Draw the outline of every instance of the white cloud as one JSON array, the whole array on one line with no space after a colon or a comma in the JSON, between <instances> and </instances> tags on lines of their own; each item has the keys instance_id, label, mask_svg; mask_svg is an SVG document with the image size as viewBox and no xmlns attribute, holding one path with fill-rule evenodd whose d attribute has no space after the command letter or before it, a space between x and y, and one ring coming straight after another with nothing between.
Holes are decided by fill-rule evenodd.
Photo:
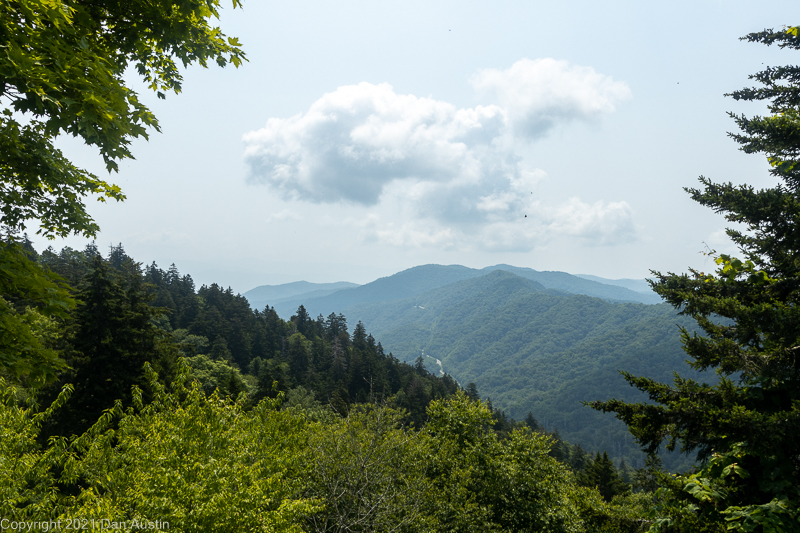
<instances>
[{"instance_id":1,"label":"white cloud","mask_svg":"<svg viewBox=\"0 0 800 533\"><path fill-rule=\"evenodd\" d=\"M630 239L633 234L632 211L625 202L599 202L589 205L576 198L561 205L552 205L535 194L545 172L528 166L514 151L514 139L529 140L542 136L557 122L591 119L614 110L615 104L631 96L627 86L586 67L571 66L564 61L546 60L521 60L505 71L489 69L479 72L472 81L476 88L496 94L499 104L460 109L448 102L396 93L389 84L362 83L339 88L315 101L306 112L286 119L270 118L264 128L245 134L245 158L250 171L249 182L267 185L287 200L347 205L361 216L352 223L360 227L362 239L404 247L470 248L496 250L529 250L557 235L585 239L601 245ZM279 212L272 217L276 220L287 215Z\"/></svg>"},{"instance_id":2,"label":"white cloud","mask_svg":"<svg viewBox=\"0 0 800 533\"><path fill-rule=\"evenodd\" d=\"M728 235L726 229L720 229L711 233L704 242L705 246L710 250L712 250L718 254L724 254L731 255L735 257L741 257L741 252ZM731 226L741 230L742 228L732 223Z\"/></svg>"},{"instance_id":3,"label":"white cloud","mask_svg":"<svg viewBox=\"0 0 800 533\"><path fill-rule=\"evenodd\" d=\"M631 207L625 202L597 202L589 204L574 198L559 204L550 204L542 201L525 198L521 195L503 194L502 198L497 196L481 199L476 208L490 212L475 224L465 223L456 224L438 217L404 217L387 202L381 209L363 218L360 222L362 240L403 247L475 250L526 252L545 245L555 239L576 238L584 245L598 246L619 244L636 240L636 230Z\"/></svg>"},{"instance_id":4,"label":"white cloud","mask_svg":"<svg viewBox=\"0 0 800 533\"><path fill-rule=\"evenodd\" d=\"M342 87L315 102L306 113L286 119L270 118L264 128L244 135L246 147L245 157L250 169L250 181L269 184L286 197L326 203L347 200L366 205L376 205L386 184L395 180L406 179L439 182L480 180L482 171L481 148L495 140L505 126L504 111L496 106L457 109L451 104L427 98L396 94L388 84L361 84Z\"/></svg>"},{"instance_id":5,"label":"white cloud","mask_svg":"<svg viewBox=\"0 0 800 533\"><path fill-rule=\"evenodd\" d=\"M537 60L523 59L516 62L508 70L486 69L482 70L470 80L474 87L480 91L495 94L511 120L515 135L535 139L544 135L557 124L573 120L591 120L601 115L615 111L617 104L631 98L632 94L628 86L623 82L614 81L611 77L598 73L590 67L574 66L565 61L546 58Z\"/></svg>"}]
</instances>

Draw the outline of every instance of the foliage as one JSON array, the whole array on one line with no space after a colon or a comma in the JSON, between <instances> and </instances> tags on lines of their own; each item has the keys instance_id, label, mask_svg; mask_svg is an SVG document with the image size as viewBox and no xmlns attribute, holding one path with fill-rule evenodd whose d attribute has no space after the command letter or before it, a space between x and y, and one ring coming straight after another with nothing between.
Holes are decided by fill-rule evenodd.
<instances>
[{"instance_id":1,"label":"foliage","mask_svg":"<svg viewBox=\"0 0 800 533\"><path fill-rule=\"evenodd\" d=\"M598 490L578 487L568 467L556 461L556 455L577 471L589 464L585 451L545 435L531 413L525 423L517 423L489 404L468 399L451 378L433 376L423 364L407 365L386 354L361 322L349 329L343 314L283 321L270 309L251 311L239 296L213 285L196 291L190 276L181 276L173 265L166 273L153 264L142 272L120 246L113 246L106 260L91 246L84 251L45 251L39 260L78 282L81 305L71 313L67 348L75 373L62 375L62 383L73 380L76 390L68 402L62 394L57 415L29 427L27 445L17 444L14 449L28 454L25 460L10 458L29 470L27 485L17 485L14 515L35 515L162 520L186 530L198 530L217 520L233 529L256 528L246 517L261 512L281 530L302 527L320 531L452 531L457 527L477 531L632 531L629 516L638 506L605 504ZM263 479L280 479L283 492L268 484L276 499L266 503L257 495L236 496L240 481L256 483L248 465L277 462L288 469ZM168 353L183 355L183 373L196 379L192 389L176 383L169 393L144 369ZM265 421L251 422L266 404L281 425L270 434L275 443L287 438L285 453L243 444L264 441ZM265 401L235 396L245 387L253 387ZM56 424L60 434L77 436L46 441Z\"/></svg>"},{"instance_id":2,"label":"foliage","mask_svg":"<svg viewBox=\"0 0 800 533\"><path fill-rule=\"evenodd\" d=\"M218 16L219 0L95 2L76 0L10 0L0 3L0 226L11 235L20 232L32 221L38 221L38 233L50 238L79 234L92 237L100 229L88 213L83 199L96 194L100 201L125 199L119 188L70 163L53 144L58 134L69 134L98 149L109 171L118 169L118 160L133 157L128 148L133 138L147 136L147 127L159 128L157 120L125 83L124 75L131 65L161 98L166 90L180 91L182 79L176 62L186 65L197 62L204 66L211 60L222 66L229 62L238 66L244 58L236 38L227 38L207 21ZM50 382L65 366L48 344L45 321L39 316L63 315L74 303L63 289L59 278L32 264L27 255L9 236L0 251L0 372L32 386ZM15 305L14 299L28 300L33 310Z\"/></svg>"},{"instance_id":3,"label":"foliage","mask_svg":"<svg viewBox=\"0 0 800 533\"><path fill-rule=\"evenodd\" d=\"M163 337L152 321L160 312L149 305L150 298L142 286L138 268L130 262L123 263L128 272L113 270L98 254L93 260L92 268L79 295L81 301L76 309L66 335L67 345L66 355L72 369L60 377L61 384L72 382L76 390L65 409L48 430L64 435L79 434L86 430L103 411L113 406L115 400L122 400L130 406L132 385L148 388L143 366L148 362L158 370L167 383L175 376L177 352Z\"/></svg>"},{"instance_id":4,"label":"foliage","mask_svg":"<svg viewBox=\"0 0 800 533\"><path fill-rule=\"evenodd\" d=\"M37 441L41 423L53 414L69 397L70 389L65 389L47 410L39 412L36 405L23 406L18 398L20 391L0 377L0 466L0 515L11 520L39 519L51 515L51 511L58 503L58 489L52 467L54 462L52 449L42 450Z\"/></svg>"},{"instance_id":5,"label":"foliage","mask_svg":"<svg viewBox=\"0 0 800 533\"><path fill-rule=\"evenodd\" d=\"M584 408L580 402L615 396L631 402L644 397L619 379L617 369L626 368L656 379L668 379L685 358L675 326L676 321L691 330L697 326L687 317L676 317L676 311L668 304L652 305L612 302L586 296L549 291L511 272L495 271L489 274L454 283L412 298L362 307L362 314L372 333L401 360L413 361L424 351L426 361L441 360L444 371L452 374L463 386L473 381L485 397L491 397L493 404L518 421L532 411L540 425L550 431L557 428L563 438L591 450L606 450L615 462L623 458L630 464L641 468L645 458L623 423ZM690 465L693 459L674 454L663 458L670 470ZM715 381L717 376L694 372L693 379Z\"/></svg>"},{"instance_id":6,"label":"foliage","mask_svg":"<svg viewBox=\"0 0 800 533\"><path fill-rule=\"evenodd\" d=\"M607 501L598 491L583 487L577 487L573 493L573 498L585 523L586 531L602 533L642 533L648 529L651 523L647 518L650 509L653 504L653 495L649 493L628 494L614 497L611 501Z\"/></svg>"},{"instance_id":7,"label":"foliage","mask_svg":"<svg viewBox=\"0 0 800 533\"><path fill-rule=\"evenodd\" d=\"M58 133L72 134L98 149L109 170L116 170L119 159L132 157L129 148L132 138L147 137L146 127L158 128L158 121L125 84L124 75L130 65L162 99L166 90L180 92L182 79L176 63L206 65L211 60L222 66L231 61L237 67L244 57L235 38L226 38L218 29L208 25L209 18L218 17L219 0L195 0L153 3L137 0L121 3L87 3L76 0L12 0L0 3L0 100L10 103L0 116L0 204L2 208L1 224L23 230L28 219L38 219L41 225L38 232L50 237L77 233L93 236L99 229L86 211L83 198L91 193L118 200L125 199L120 189L71 164L52 144Z\"/></svg>"},{"instance_id":8,"label":"foliage","mask_svg":"<svg viewBox=\"0 0 800 533\"><path fill-rule=\"evenodd\" d=\"M460 392L450 399L432 402L429 408L430 420L425 430L430 436L432 453L427 474L433 488L431 511L439 531L524 531L537 532L578 531L583 527L574 503L568 496L572 484L571 472L548 455L549 442L546 437L527 431L515 431L504 445L490 429L492 415L484 403L471 401L464 393Z\"/></svg>"},{"instance_id":9,"label":"foliage","mask_svg":"<svg viewBox=\"0 0 800 533\"><path fill-rule=\"evenodd\" d=\"M247 393L251 392L248 384L239 370L222 361L214 361L207 356L202 354L185 358L186 363L191 369L191 376L198 381L202 389L209 395L216 391L221 396L236 398L241 393Z\"/></svg>"},{"instance_id":10,"label":"foliage","mask_svg":"<svg viewBox=\"0 0 800 533\"><path fill-rule=\"evenodd\" d=\"M124 413L115 432L100 433L96 427L82 438L68 444L61 440L65 453L65 479L78 481L84 487L78 496L66 499L64 516L77 516L98 520L159 520L180 531L206 531L219 529L230 531L301 531L297 524L301 517L317 508L314 503L299 496L301 474L304 468L305 433L300 419L278 412L275 403L263 402L246 414L241 404L223 401L215 395L207 396L197 386L174 394L159 392L151 404L142 407L139 395L140 413Z\"/></svg>"},{"instance_id":11,"label":"foliage","mask_svg":"<svg viewBox=\"0 0 800 533\"><path fill-rule=\"evenodd\" d=\"M0 419L4 436L0 450L2 456L3 496L0 507L4 517L12 520L53 518L62 520L62 525L77 517L99 524L129 524L163 524L159 528L180 531L205 531L219 529L230 531L302 531L298 525L304 515L316 511L320 506L300 496L307 448L303 420L276 410L277 402L263 402L247 413L240 404L205 395L197 386L187 390L177 382L173 394L165 391L150 372L151 385L157 389L153 403L143 405L141 391L134 394L136 410L123 411L119 403L100 418L88 431L75 439L55 438L43 451L35 446L41 421L54 413L57 403L40 415L17 404L13 390L0 381Z\"/></svg>"},{"instance_id":12,"label":"foliage","mask_svg":"<svg viewBox=\"0 0 800 533\"><path fill-rule=\"evenodd\" d=\"M596 458L581 471L578 476L578 483L584 486L597 488L601 495L606 501L610 501L616 496L626 494L630 492L630 486L623 481L617 472L617 470L605 451L602 456L597 452Z\"/></svg>"},{"instance_id":13,"label":"foliage","mask_svg":"<svg viewBox=\"0 0 800 533\"><path fill-rule=\"evenodd\" d=\"M651 404L632 404L617 400L595 403L596 408L617 413L648 452L653 452L667 439L667 449L697 450L704 463L701 471L678 476L666 485L658 528L742 531L797 531L800 506L800 431L800 367L797 348L800 343L800 264L797 260L799 219L798 178L800 92L797 84L800 67L771 67L750 77L763 86L732 93L736 100L768 100L770 116L750 118L732 115L743 132L732 136L746 153L764 152L782 184L758 191L747 185L716 184L702 177L703 190L688 189L693 199L721 214L744 229L728 229L728 235L738 246L744 258L718 255L716 272L708 274L694 270L682 275L656 273L655 290L671 304L696 320L704 335L682 330L682 340L693 370L715 369L722 379L714 386L675 376L672 386L623 372L627 382L650 395ZM797 28L748 34L746 40L800 50Z\"/></svg>"},{"instance_id":14,"label":"foliage","mask_svg":"<svg viewBox=\"0 0 800 533\"><path fill-rule=\"evenodd\" d=\"M54 320L66 318L70 309L76 304L63 286L63 279L30 259L20 243L10 239L0 243L0 373L17 382L30 386L40 386L53 381L58 373L64 370L66 365L53 348L54 330Z\"/></svg>"},{"instance_id":15,"label":"foliage","mask_svg":"<svg viewBox=\"0 0 800 533\"><path fill-rule=\"evenodd\" d=\"M402 429L403 414L385 407L365 406L350 411L344 419L338 418L312 426L309 438L313 463L307 495L324 502L325 510L310 517L308 521L310 531L329 532L360 531L375 532L420 531L425 528L422 510L427 485L422 473L427 451L419 434Z\"/></svg>"},{"instance_id":16,"label":"foliage","mask_svg":"<svg viewBox=\"0 0 800 533\"><path fill-rule=\"evenodd\" d=\"M196 289L191 276L181 274L173 264L166 272L153 263L141 272L119 244L112 247L106 260L90 245L84 252L66 248L57 253L50 249L41 254L40 261L72 282L85 294L99 262L107 263L110 277L149 294L136 296L140 312L150 316L136 325L142 336L159 340L152 348L141 347L155 356L176 350L185 357L191 357L197 375L209 392L219 386L222 394L236 395L247 389L251 403L300 387L313 393L317 401L333 405L344 414L351 404L384 401L407 412L408 419L419 426L426 420L426 408L431 399L445 397L454 393L459 387L450 376L437 376L401 362L386 352L362 324L357 324L349 335L346 317L333 313L327 318L282 321L271 307L253 311L245 298L215 284ZM86 301L75 314L76 324L109 325L115 315L108 310L97 312L98 321L90 320L86 312L88 301L124 309L120 283L112 282L105 297L81 298ZM87 331L85 349L75 347L73 357L90 359L99 351L94 341L101 333L91 334ZM108 398L107 409L115 399L124 399L127 393L119 392ZM105 344L116 345L109 337ZM306 333L297 331L298 323Z\"/></svg>"}]
</instances>

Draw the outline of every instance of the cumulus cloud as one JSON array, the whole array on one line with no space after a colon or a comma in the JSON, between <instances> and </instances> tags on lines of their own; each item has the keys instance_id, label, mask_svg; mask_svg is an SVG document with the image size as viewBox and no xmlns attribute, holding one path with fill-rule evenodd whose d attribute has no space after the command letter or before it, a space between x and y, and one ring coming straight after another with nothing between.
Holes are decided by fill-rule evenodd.
<instances>
[{"instance_id":1,"label":"cumulus cloud","mask_svg":"<svg viewBox=\"0 0 800 533\"><path fill-rule=\"evenodd\" d=\"M496 139L504 128L506 120L503 110L496 106L459 109L446 102L395 93L389 84L361 84L341 87L317 100L306 113L286 119L270 118L264 128L244 135L246 160L250 168L250 181L268 183L287 197L319 202L347 200L366 205L376 205L385 185L395 180L410 179L433 182L481 180L482 164L481 152L494 152L484 147Z\"/></svg>"},{"instance_id":2,"label":"cumulus cloud","mask_svg":"<svg viewBox=\"0 0 800 533\"><path fill-rule=\"evenodd\" d=\"M489 249L529 249L555 235L568 235L605 245L632 236L632 209L624 202L599 202L589 205L576 198L555 207L533 194L546 173L528 166L514 151L515 140L528 142L542 136L557 123L574 120L589 120L614 110L616 104L631 96L627 86L586 67L571 66L564 61L546 60L521 60L506 70L483 69L471 81L476 88L495 97L498 103L462 109L443 101L396 93L390 85L364 83L341 87L315 101L306 112L289 118L269 118L264 128L244 135L250 183L265 184L286 199L318 203L344 203L361 210L360 225L363 239L401 246L478 247Z\"/></svg>"},{"instance_id":3,"label":"cumulus cloud","mask_svg":"<svg viewBox=\"0 0 800 533\"><path fill-rule=\"evenodd\" d=\"M554 204L535 199L527 200L519 194L510 198L494 196L485 199L479 208L490 208L491 214L482 218L475 224L455 224L437 217L408 217L398 216L389 209L370 214L361 221L361 238L365 241L405 247L475 250L526 252L556 239L577 238L583 245L598 246L621 244L635 240L636 232L632 209L627 202L608 202L600 201L590 204L574 197L562 203Z\"/></svg>"},{"instance_id":4,"label":"cumulus cloud","mask_svg":"<svg viewBox=\"0 0 800 533\"><path fill-rule=\"evenodd\" d=\"M601 115L615 111L617 104L631 98L631 91L625 82L614 81L611 77L598 73L590 67L574 66L565 61L546 58L533 60L523 59L515 63L508 70L485 69L476 74L471 81L473 86L480 91L495 95L510 118L516 135L535 139L543 136L557 124L573 120L591 120Z\"/></svg>"}]
</instances>

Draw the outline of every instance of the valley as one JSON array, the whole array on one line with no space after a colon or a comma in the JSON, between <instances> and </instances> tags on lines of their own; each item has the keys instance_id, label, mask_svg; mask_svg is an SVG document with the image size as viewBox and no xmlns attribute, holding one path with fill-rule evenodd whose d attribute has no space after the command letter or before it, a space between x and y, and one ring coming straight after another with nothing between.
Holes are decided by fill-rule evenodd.
<instances>
[{"instance_id":1,"label":"valley","mask_svg":"<svg viewBox=\"0 0 800 533\"><path fill-rule=\"evenodd\" d=\"M674 368L683 368L683 376L704 381L714 381L714 377L686 369L677 325L692 327L691 321L679 315L653 293L640 292L561 272L544 272L504 265L477 270L459 266L424 265L357 287L343 289L320 296L308 292L284 297L273 306L287 320L302 304L311 317L342 313L351 325L360 322L399 360L412 363L419 357L432 374L449 373L462 387L475 382L481 395L519 421L530 412L549 431L556 431L566 440L590 450L607 450L612 457L641 467L643 457L623 422L583 406L583 402L616 398L634 402L646 399L619 375L620 370L662 381L672 380ZM688 465L686 457L676 456L666 459L670 466ZM253 290L243 295L255 300Z\"/></svg>"}]
</instances>

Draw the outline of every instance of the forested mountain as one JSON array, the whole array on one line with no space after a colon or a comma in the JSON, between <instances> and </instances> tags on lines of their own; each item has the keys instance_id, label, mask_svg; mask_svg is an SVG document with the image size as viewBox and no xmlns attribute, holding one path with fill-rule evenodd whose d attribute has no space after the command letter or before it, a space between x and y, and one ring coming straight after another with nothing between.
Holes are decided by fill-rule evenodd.
<instances>
[{"instance_id":1,"label":"forested mountain","mask_svg":"<svg viewBox=\"0 0 800 533\"><path fill-rule=\"evenodd\" d=\"M538 271L528 268L524 268L507 265L497 265L481 269L485 271L504 270L515 274L524 278L539 282L546 288L555 289L569 293L597 297L612 301L654 304L661 303L661 299L653 291L641 292L633 290L617 283L608 282L600 278L593 280L563 272L553 271Z\"/></svg>"},{"instance_id":2,"label":"forested mountain","mask_svg":"<svg viewBox=\"0 0 800 533\"><path fill-rule=\"evenodd\" d=\"M268 289L276 294L270 301L258 287L244 293L255 309L265 305L272 305L281 317L288 319L296 310L299 305L303 305L311 315L320 314L326 315L331 312L346 312L353 306L365 303L396 300L410 297L461 280L478 277L495 270L512 272L524 278L541 283L543 287L559 290L568 293L589 295L615 301L648 303L652 304L661 302L653 292L639 292L614 284L606 284L562 272L542 271L506 265L497 265L479 269L474 269L458 265L431 265L414 267L360 286L338 290L327 288L331 293L325 294L307 292L286 298L281 291L290 292L305 285L294 283L276 286Z\"/></svg>"},{"instance_id":3,"label":"forested mountain","mask_svg":"<svg viewBox=\"0 0 800 533\"><path fill-rule=\"evenodd\" d=\"M491 398L495 408L520 421L531 412L543 427L586 449L607 451L616 462L625 457L630 465L643 466L643 459L623 424L586 408L580 402L616 397L632 401L640 398L616 373L623 367L656 379L668 379L672 369L682 361L674 311L670 306L623 303L564 292L564 287L599 286L593 290L608 295L607 286L560 273L540 272L501 265L481 270L457 266L426 265L360 287L339 289L302 283L261 288L261 294L290 298L316 291L338 291L313 301L361 301L340 311L314 317L301 305L288 321L279 317L274 307L252 310L247 299L215 284L196 288L190 276L180 274L174 265L165 271L153 264L141 270L119 245L103 261L97 249L44 251L38 261L65 277L77 290L87 292L100 264L107 264L113 272L98 282L150 292L153 305L164 310L156 324L175 343L173 349L184 355L209 392L218 387L226 395L246 391L255 399L274 395L273 382L281 390L303 390L315 400L344 409L350 404L385 399L409 411L410 420L423 424L428 401L451 394L458 388L451 375L463 385L475 383L482 396ZM97 414L88 401L79 415L82 428ZM121 391L137 380L114 386ZM412 297L384 299L410 293Z\"/></svg>"},{"instance_id":4,"label":"forested mountain","mask_svg":"<svg viewBox=\"0 0 800 533\"><path fill-rule=\"evenodd\" d=\"M483 397L490 397L495 407L505 410L512 417L521 419L530 411L549 430L556 429L568 441L580 444L586 449L607 450L616 461L625 456L629 463L641 466L644 459L624 425L620 422L584 407L581 402L614 397L639 401L642 396L626 384L617 371L623 368L656 379L671 380L673 370L682 364L684 356L676 323L692 328L691 322L678 316L672 306L611 302L603 299L563 292L505 270L497 269L400 300L364 303L347 308L348 316L357 317L398 359L412 361L422 354L431 372L442 370L454 376L462 385L475 382ZM686 459L669 459L669 465L686 464ZM698 373L691 373L690 377L713 380L714 376L704 377Z\"/></svg>"},{"instance_id":5,"label":"forested mountain","mask_svg":"<svg viewBox=\"0 0 800 533\"><path fill-rule=\"evenodd\" d=\"M147 360L158 369L182 354L207 392L219 391L234 398L240 391L249 393L251 403L286 391L292 401L329 405L343 413L354 403L385 402L408 411L408 420L421 425L426 418L425 410L431 399L451 396L458 388L452 377L433 375L422 366L399 361L368 333L363 323L350 324L342 313L313 318L302 309L289 321L281 319L270 306L254 311L244 297L216 284L196 288L190 275L182 275L174 265L164 271L154 263L142 269L120 246L112 247L106 260L93 245L82 251L48 249L36 258L43 265L65 278L81 300L68 328L77 332L65 336L65 351L73 370L62 375L51 391L53 398L61 385L98 370L98 361L109 360L107 394L93 393L73 415L65 415L52 433L81 431L117 398L129 398L131 385L144 383L144 377L136 371ZM110 365L127 360L128 370L121 373ZM138 315L138 330L130 332ZM38 256L29 246L31 257Z\"/></svg>"},{"instance_id":6,"label":"forested mountain","mask_svg":"<svg viewBox=\"0 0 800 533\"><path fill-rule=\"evenodd\" d=\"M427 265L359 287L313 297L308 302L341 307L315 319L302 304L287 321L271 307L253 311L246 298L214 284L197 288L190 276L152 264L144 270L117 245L105 258L96 249L35 252L23 231L35 227L42 237L96 237L100 229L87 211L87 198L124 200L121 188L73 165L54 144L67 132L99 150L109 172L131 155L132 142L159 122L126 83L135 72L161 97L183 85L179 65L244 62L238 39L224 35L214 21L221 7L218 0L167 2L96 2L31 0L0 2L0 95L5 96L0 122L0 373L0 527L12 530L82 529L264 532L350 532L643 533L795 532L800 530L800 231L795 227L800 211L800 66L769 66L749 77L759 85L729 93L736 100L767 103L765 117L730 113L741 132L731 136L745 152L765 154L778 184L765 188L700 179L701 189L686 189L693 199L735 224L726 231L741 257L709 252L718 267L712 272L654 273L653 289L675 309L624 302L650 296L564 275L500 266L481 270ZM387 353L367 326L410 354L430 352L513 410L536 404L544 423L626 452L625 442L577 408L577 400L616 395L617 399L590 402L589 407L622 418L650 456L637 473L596 450L594 456L544 432L531 411L518 423L479 396L478 387L429 372L421 355L410 366ZM800 51L800 26L745 35L744 40ZM660 470L658 452L664 447L697 454L699 468L670 474ZM690 372L678 359L674 323L679 323ZM372 319L352 326L341 312L350 308ZM620 365L631 390L615 389L613 369ZM703 383L699 370L716 370L717 383Z\"/></svg>"}]
</instances>

